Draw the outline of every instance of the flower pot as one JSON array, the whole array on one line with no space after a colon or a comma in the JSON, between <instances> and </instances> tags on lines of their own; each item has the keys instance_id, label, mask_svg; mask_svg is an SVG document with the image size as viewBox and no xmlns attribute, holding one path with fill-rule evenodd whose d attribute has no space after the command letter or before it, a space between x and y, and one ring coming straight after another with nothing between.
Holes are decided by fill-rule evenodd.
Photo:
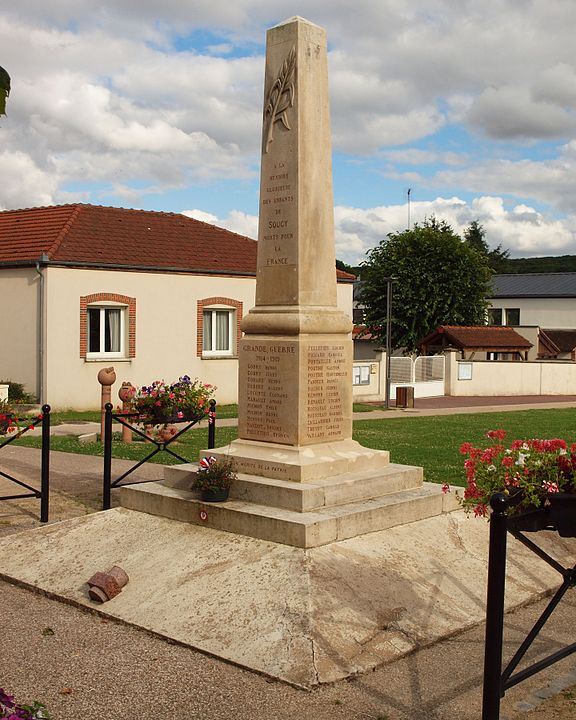
<instances>
[{"instance_id":1,"label":"flower pot","mask_svg":"<svg viewBox=\"0 0 576 720\"><path fill-rule=\"evenodd\" d=\"M561 537L576 537L576 493L551 493L548 497L550 504L549 511L550 519Z\"/></svg>"},{"instance_id":2,"label":"flower pot","mask_svg":"<svg viewBox=\"0 0 576 720\"><path fill-rule=\"evenodd\" d=\"M224 502L228 500L229 494L229 488L225 488L211 489L206 488L201 490L201 500L205 502Z\"/></svg>"},{"instance_id":3,"label":"flower pot","mask_svg":"<svg viewBox=\"0 0 576 720\"><path fill-rule=\"evenodd\" d=\"M179 416L178 412L171 408L152 407L151 414L155 424L165 424L183 422L188 422L201 419L202 414L191 410L181 410L182 415Z\"/></svg>"},{"instance_id":4,"label":"flower pot","mask_svg":"<svg viewBox=\"0 0 576 720\"><path fill-rule=\"evenodd\" d=\"M535 532L547 529L553 529L551 520L548 508L536 508L514 515L508 517L507 522L508 529L517 531L530 532Z\"/></svg>"}]
</instances>

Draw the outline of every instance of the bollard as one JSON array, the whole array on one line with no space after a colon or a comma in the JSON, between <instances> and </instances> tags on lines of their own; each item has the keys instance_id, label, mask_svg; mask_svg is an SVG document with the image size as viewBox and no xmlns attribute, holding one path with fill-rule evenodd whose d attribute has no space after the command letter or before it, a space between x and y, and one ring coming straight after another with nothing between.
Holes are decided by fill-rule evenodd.
<instances>
[{"instance_id":1,"label":"bollard","mask_svg":"<svg viewBox=\"0 0 576 720\"><path fill-rule=\"evenodd\" d=\"M132 410L132 400L136 392L136 388L129 382L123 382L118 393L119 397L122 402L122 413L130 413ZM129 427L122 425L122 441L126 443L131 443L133 439L133 434Z\"/></svg>"},{"instance_id":2,"label":"bollard","mask_svg":"<svg viewBox=\"0 0 576 720\"><path fill-rule=\"evenodd\" d=\"M98 374L98 381L101 385L101 409L102 413L100 439L102 443L104 440L105 408L106 404L111 402L111 387L116 380L116 375L113 367L101 369Z\"/></svg>"}]
</instances>

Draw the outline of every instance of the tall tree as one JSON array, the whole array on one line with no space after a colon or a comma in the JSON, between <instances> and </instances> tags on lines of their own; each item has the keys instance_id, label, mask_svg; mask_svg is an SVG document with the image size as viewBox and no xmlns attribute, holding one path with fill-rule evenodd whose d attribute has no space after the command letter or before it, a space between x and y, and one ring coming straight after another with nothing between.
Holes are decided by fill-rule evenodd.
<instances>
[{"instance_id":1,"label":"tall tree","mask_svg":"<svg viewBox=\"0 0 576 720\"><path fill-rule=\"evenodd\" d=\"M10 76L4 68L0 67L0 116L6 115L6 100L10 92Z\"/></svg>"},{"instance_id":2,"label":"tall tree","mask_svg":"<svg viewBox=\"0 0 576 720\"><path fill-rule=\"evenodd\" d=\"M507 263L510 254L508 250L503 250L501 244L491 251L485 239L486 232L482 225L476 219L470 223L469 227L464 230L463 237L464 241L478 252L485 256L491 269L497 273L506 271Z\"/></svg>"},{"instance_id":3,"label":"tall tree","mask_svg":"<svg viewBox=\"0 0 576 720\"><path fill-rule=\"evenodd\" d=\"M485 256L463 241L447 223L433 217L420 225L416 224L413 229L391 234L368 253L368 258L361 266L361 301L365 306L365 321L372 334L384 344L386 338L387 296L388 278L394 277L393 291L391 344L394 349L402 347L409 351L416 350L418 341L442 324L481 325L485 323L490 278L492 273Z\"/></svg>"}]
</instances>

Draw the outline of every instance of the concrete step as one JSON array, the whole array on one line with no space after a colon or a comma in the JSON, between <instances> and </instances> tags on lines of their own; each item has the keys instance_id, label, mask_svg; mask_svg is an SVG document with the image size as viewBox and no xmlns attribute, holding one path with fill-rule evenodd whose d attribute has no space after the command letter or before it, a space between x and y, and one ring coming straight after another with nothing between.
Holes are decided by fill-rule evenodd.
<instances>
[{"instance_id":1,"label":"concrete step","mask_svg":"<svg viewBox=\"0 0 576 720\"><path fill-rule=\"evenodd\" d=\"M230 498L236 500L300 512L310 512L319 509L361 501L420 487L422 483L422 468L392 463L376 471L347 473L333 477L306 483L273 479L247 474L239 474L231 489ZM164 484L172 488L188 490L193 482L197 468L197 464L184 464L178 466L166 467L164 475Z\"/></svg>"},{"instance_id":2,"label":"concrete step","mask_svg":"<svg viewBox=\"0 0 576 720\"><path fill-rule=\"evenodd\" d=\"M232 499L224 503L208 503L200 501L194 492L166 486L163 482L121 487L120 501L123 506L129 509L256 538L303 548L315 547L431 517L455 509L454 496L442 494L440 485L425 482L420 488L393 493L360 502L328 507L305 513Z\"/></svg>"}]
</instances>

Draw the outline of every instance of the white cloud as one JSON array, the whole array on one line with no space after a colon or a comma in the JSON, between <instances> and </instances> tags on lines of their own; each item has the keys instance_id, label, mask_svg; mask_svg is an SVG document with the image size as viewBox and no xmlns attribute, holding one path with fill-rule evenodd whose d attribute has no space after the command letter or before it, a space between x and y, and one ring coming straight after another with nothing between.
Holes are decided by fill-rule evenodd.
<instances>
[{"instance_id":1,"label":"white cloud","mask_svg":"<svg viewBox=\"0 0 576 720\"><path fill-rule=\"evenodd\" d=\"M258 233L258 217L236 210L232 210L227 217L220 218L213 214L197 209L182 211L182 214L210 224L216 225L252 239L257 239Z\"/></svg>"},{"instance_id":2,"label":"white cloud","mask_svg":"<svg viewBox=\"0 0 576 720\"><path fill-rule=\"evenodd\" d=\"M479 197L467 202L457 197L440 198L427 202L412 202L410 210L411 224L420 223L432 216L447 221L457 234L462 234L473 220L478 220L486 231L486 240L492 248L501 244L503 248L510 250L513 256L576 253L576 235L573 229L575 217L560 220L545 216L530 206L520 205L507 209L501 197ZM363 209L339 206L335 208L336 253L338 258L355 265L364 260L366 251L380 243L388 234L405 230L408 224L408 206L404 204Z\"/></svg>"}]
</instances>

